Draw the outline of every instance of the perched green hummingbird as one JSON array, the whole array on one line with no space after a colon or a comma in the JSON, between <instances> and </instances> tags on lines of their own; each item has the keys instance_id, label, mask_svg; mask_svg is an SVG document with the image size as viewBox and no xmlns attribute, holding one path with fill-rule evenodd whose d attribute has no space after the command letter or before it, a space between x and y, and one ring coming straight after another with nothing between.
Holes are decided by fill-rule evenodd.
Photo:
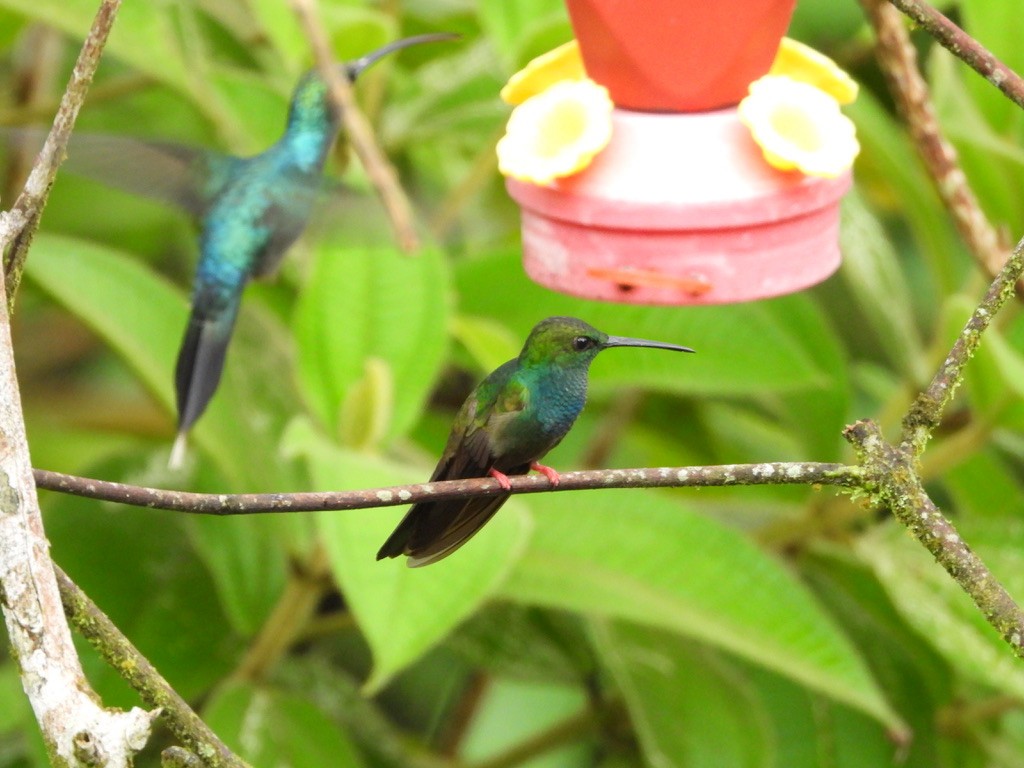
<instances>
[{"instance_id":1,"label":"perched green hummingbird","mask_svg":"<svg viewBox=\"0 0 1024 768\"><path fill-rule=\"evenodd\" d=\"M640 339L607 335L579 319L568 317L550 317L535 325L518 357L497 368L472 392L458 412L445 449L430 481L492 476L507 491L511 487L507 476L526 474L531 468L545 474L554 486L559 482L559 474L552 468L539 464L539 460L559 443L572 426L585 404L589 366L598 353L610 347L648 347L693 353L688 347ZM410 568L425 565L444 559L471 538L509 498L509 493L495 496L414 504L378 552L377 559L407 555Z\"/></svg>"}]
</instances>

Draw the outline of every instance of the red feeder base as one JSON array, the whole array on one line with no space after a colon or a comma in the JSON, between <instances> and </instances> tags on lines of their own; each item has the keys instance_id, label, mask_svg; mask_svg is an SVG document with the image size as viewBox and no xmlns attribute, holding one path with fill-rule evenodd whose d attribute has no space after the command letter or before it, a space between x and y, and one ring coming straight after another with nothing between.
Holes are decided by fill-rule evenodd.
<instances>
[{"instance_id":1,"label":"red feeder base","mask_svg":"<svg viewBox=\"0 0 1024 768\"><path fill-rule=\"evenodd\" d=\"M776 170L768 165L733 108L703 113L659 114L614 110L612 141L583 173L543 186L507 179L507 190L521 207L525 270L534 281L560 292L600 300L652 304L702 304L739 302L784 294L805 288L827 278L839 265L838 231L840 198L850 185L850 172L831 180Z\"/></svg>"}]
</instances>

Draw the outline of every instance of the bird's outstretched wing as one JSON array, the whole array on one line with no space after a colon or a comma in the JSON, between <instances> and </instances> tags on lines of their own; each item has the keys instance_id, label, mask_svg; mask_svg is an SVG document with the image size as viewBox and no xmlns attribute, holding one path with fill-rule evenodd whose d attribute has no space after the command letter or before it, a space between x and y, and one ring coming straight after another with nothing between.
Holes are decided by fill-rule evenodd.
<instances>
[{"instance_id":1,"label":"bird's outstretched wing","mask_svg":"<svg viewBox=\"0 0 1024 768\"><path fill-rule=\"evenodd\" d=\"M526 407L529 395L528 390L509 378L511 370L502 365L492 376L500 379L500 385L488 388L486 380L462 407L445 450L432 476L431 481L485 477L501 458L496 454L494 437L504 423ZM471 499L420 503L412 507L378 553L377 560L404 554L410 556L409 565L413 567L430 564L450 555L479 531L508 499L508 493ZM529 469L529 463L502 469L508 474L525 474Z\"/></svg>"},{"instance_id":2,"label":"bird's outstretched wing","mask_svg":"<svg viewBox=\"0 0 1024 768\"><path fill-rule=\"evenodd\" d=\"M168 142L138 139L124 136L76 132L72 135L62 170L132 193L182 208L197 219L202 217L210 201L229 177L238 158L211 150ZM0 130L0 138L7 147L33 154L41 149L47 135L47 129L32 127L6 127Z\"/></svg>"}]
</instances>

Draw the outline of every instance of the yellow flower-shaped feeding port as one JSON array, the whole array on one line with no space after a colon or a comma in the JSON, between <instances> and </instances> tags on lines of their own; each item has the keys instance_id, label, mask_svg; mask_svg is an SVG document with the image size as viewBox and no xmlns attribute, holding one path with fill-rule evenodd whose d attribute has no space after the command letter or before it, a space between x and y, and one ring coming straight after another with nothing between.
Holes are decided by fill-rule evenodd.
<instances>
[{"instance_id":1,"label":"yellow flower-shaped feeding port","mask_svg":"<svg viewBox=\"0 0 1024 768\"><path fill-rule=\"evenodd\" d=\"M859 149L854 125L841 111L835 98L814 86L784 76L768 75L751 84L749 94L739 105L739 119L749 128L755 141L761 148L767 162L774 167L784 170L796 169L808 175L831 178L838 176L851 167Z\"/></svg>"},{"instance_id":2,"label":"yellow flower-shaped feeding port","mask_svg":"<svg viewBox=\"0 0 1024 768\"><path fill-rule=\"evenodd\" d=\"M540 93L558 82L565 80L582 80L587 78L578 44L574 39L544 54L533 59L521 70L514 74L500 92L500 97L508 104L515 106Z\"/></svg>"},{"instance_id":3,"label":"yellow flower-shaped feeding port","mask_svg":"<svg viewBox=\"0 0 1024 768\"><path fill-rule=\"evenodd\" d=\"M606 89L590 80L561 80L524 101L514 109L507 124L505 136L497 143L498 166L503 175L537 184L546 184L554 179L571 175L583 169L610 142L612 129L611 116L613 105Z\"/></svg>"},{"instance_id":4,"label":"yellow flower-shaped feeding port","mask_svg":"<svg viewBox=\"0 0 1024 768\"><path fill-rule=\"evenodd\" d=\"M795 40L783 37L768 75L786 76L790 78L816 87L835 98L839 104L851 104L858 94L858 84L830 58L808 46Z\"/></svg>"}]
</instances>

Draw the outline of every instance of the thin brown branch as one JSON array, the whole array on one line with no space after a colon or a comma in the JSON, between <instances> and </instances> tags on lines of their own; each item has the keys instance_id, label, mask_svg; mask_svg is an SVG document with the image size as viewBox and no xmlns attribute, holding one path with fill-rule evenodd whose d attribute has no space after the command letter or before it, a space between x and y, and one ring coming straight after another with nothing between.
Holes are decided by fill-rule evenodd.
<instances>
[{"instance_id":1,"label":"thin brown branch","mask_svg":"<svg viewBox=\"0 0 1024 768\"><path fill-rule=\"evenodd\" d=\"M21 193L10 210L0 214L0 253L4 253L4 274L8 313L12 312L29 247L36 231L51 188L61 163L77 117L99 62L102 51L120 5L120 0L103 0L76 62L49 135Z\"/></svg>"},{"instance_id":2,"label":"thin brown branch","mask_svg":"<svg viewBox=\"0 0 1024 768\"><path fill-rule=\"evenodd\" d=\"M426 500L439 501L505 493L495 478L477 478L347 491L250 494L206 494L149 488L87 478L35 469L37 487L68 494L141 507L156 508L188 513L220 516L246 514L349 510L406 505ZM707 487L750 485L828 485L855 488L863 483L859 467L833 463L782 462L754 464L594 470L562 473L556 487L543 475L509 476L512 494L623 488Z\"/></svg>"},{"instance_id":3,"label":"thin brown branch","mask_svg":"<svg viewBox=\"0 0 1024 768\"><path fill-rule=\"evenodd\" d=\"M82 636L92 644L108 664L136 691L147 705L156 708L172 733L209 768L247 768L247 763L234 754L210 729L91 599L59 568L59 567L54 566L64 608L69 619Z\"/></svg>"},{"instance_id":4,"label":"thin brown branch","mask_svg":"<svg viewBox=\"0 0 1024 768\"><path fill-rule=\"evenodd\" d=\"M917 64L917 55L900 13L886 0L860 0L876 32L878 59L897 105L907 124L917 150L934 181L937 192L950 212L957 228L974 258L992 279L998 274L1009 254L982 210L959 163L956 150L941 132L926 82ZM1024 296L1024 284L1018 284L1018 292Z\"/></svg>"},{"instance_id":5,"label":"thin brown branch","mask_svg":"<svg viewBox=\"0 0 1024 768\"><path fill-rule=\"evenodd\" d=\"M917 23L940 44L971 67L1018 105L1024 108L1024 79L1004 64L983 46L932 6L921 0L888 0L897 8Z\"/></svg>"},{"instance_id":6,"label":"thin brown branch","mask_svg":"<svg viewBox=\"0 0 1024 768\"><path fill-rule=\"evenodd\" d=\"M412 207L397 178L395 171L380 149L368 122L356 105L351 85L340 73L333 58L328 41L320 23L315 0L291 0L291 4L309 41L314 53L317 68L328 86L329 96L340 113L349 139L380 198L390 219L400 247L407 253L415 253L419 248L419 238L416 231Z\"/></svg>"},{"instance_id":7,"label":"thin brown branch","mask_svg":"<svg viewBox=\"0 0 1024 768\"><path fill-rule=\"evenodd\" d=\"M1024 238L1017 245L1005 265L990 286L983 300L973 313L926 390L918 396L903 420L903 430L901 438L901 447L915 457L920 455L932 433L940 422L945 408L952 399L963 377L963 369L980 343L981 337L995 315L1008 301L1024 271Z\"/></svg>"}]
</instances>

